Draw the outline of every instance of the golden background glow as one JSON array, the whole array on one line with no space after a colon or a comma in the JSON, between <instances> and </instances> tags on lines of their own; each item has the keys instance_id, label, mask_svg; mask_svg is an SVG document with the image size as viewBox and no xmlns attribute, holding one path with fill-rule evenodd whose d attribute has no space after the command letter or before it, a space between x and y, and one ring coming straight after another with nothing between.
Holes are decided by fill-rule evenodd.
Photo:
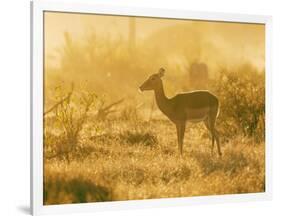
<instances>
[{"instance_id":1,"label":"golden background glow","mask_svg":"<svg viewBox=\"0 0 281 216\"><path fill-rule=\"evenodd\" d=\"M151 18L66 13L44 12L44 45L45 49L44 84L44 204L76 203L125 200L213 195L265 192L265 186L265 77L265 25L254 24ZM157 72L161 67L165 68L165 74L162 78L165 94L170 98L181 92L201 89L208 90L217 96L220 106L220 113L216 122L216 128L221 140L222 158L210 152L211 145L210 135L203 124L187 124L182 157L178 155L175 125L156 107L153 92L138 93L139 86L152 74Z\"/></svg>"},{"instance_id":2,"label":"golden background glow","mask_svg":"<svg viewBox=\"0 0 281 216\"><path fill-rule=\"evenodd\" d=\"M207 51L210 48L207 46L215 46L216 52L209 56L205 56L209 53L202 48L202 54L197 56L201 60L209 61L213 64L234 64L238 61L249 61L263 70L264 65L265 27L261 24L230 23L226 22L220 22L200 21L169 19L145 18L136 18L136 42L137 46L141 46L144 42L151 46L162 46L168 56L170 51L177 53L178 44L186 43L192 45L200 43L205 43ZM129 17L121 16L113 16L64 13L57 13L45 12L45 46L47 55L46 58L53 56L53 60L58 61L56 51L64 42L64 33L67 32L76 40L82 40L93 32L101 36L108 37L128 39L129 31ZM183 51L179 48L178 52Z\"/></svg>"}]
</instances>

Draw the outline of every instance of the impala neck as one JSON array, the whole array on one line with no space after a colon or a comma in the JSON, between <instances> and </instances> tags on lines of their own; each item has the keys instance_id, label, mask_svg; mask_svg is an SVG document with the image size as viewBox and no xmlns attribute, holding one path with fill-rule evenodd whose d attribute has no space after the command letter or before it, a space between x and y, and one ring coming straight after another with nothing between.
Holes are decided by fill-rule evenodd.
<instances>
[{"instance_id":1,"label":"impala neck","mask_svg":"<svg viewBox=\"0 0 281 216\"><path fill-rule=\"evenodd\" d=\"M158 88L154 90L155 94L156 102L159 108L164 114L168 115L169 111L169 105L168 103L169 101L165 94L162 82L161 84L162 85Z\"/></svg>"}]
</instances>

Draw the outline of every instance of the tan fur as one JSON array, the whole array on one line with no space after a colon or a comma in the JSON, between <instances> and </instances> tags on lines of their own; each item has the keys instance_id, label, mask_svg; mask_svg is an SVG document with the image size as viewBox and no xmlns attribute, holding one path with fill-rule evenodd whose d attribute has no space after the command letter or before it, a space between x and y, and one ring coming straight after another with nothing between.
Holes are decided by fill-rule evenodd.
<instances>
[{"instance_id":1,"label":"tan fur","mask_svg":"<svg viewBox=\"0 0 281 216\"><path fill-rule=\"evenodd\" d=\"M160 110L176 125L178 141L178 146L180 154L182 155L182 151L186 122L191 122L195 123L200 122L204 122L207 129L211 132L212 138L212 152L213 150L215 140L217 144L218 154L221 156L219 137L217 130L215 128L215 123L218 116L219 110L219 102L217 97L208 91L201 90L178 94L172 98L167 98L164 92L163 84L161 79L164 75L165 70L162 68L160 68L159 72L150 76L140 87L141 91L149 90L153 90L155 94L157 104Z\"/></svg>"}]
</instances>

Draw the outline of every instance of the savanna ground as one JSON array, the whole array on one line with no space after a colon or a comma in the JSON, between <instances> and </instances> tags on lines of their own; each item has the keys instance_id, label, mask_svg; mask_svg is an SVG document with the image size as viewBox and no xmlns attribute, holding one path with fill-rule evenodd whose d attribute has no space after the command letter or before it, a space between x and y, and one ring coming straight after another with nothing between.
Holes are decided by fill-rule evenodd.
<instances>
[{"instance_id":1,"label":"savanna ground","mask_svg":"<svg viewBox=\"0 0 281 216\"><path fill-rule=\"evenodd\" d=\"M169 122L155 120L150 122L136 122L128 121L100 122L99 127L105 132L100 135L93 135L92 130L97 126L92 123L87 124L83 137L83 146L78 150L74 150L70 157L70 162L63 158L53 159L45 162L45 181L44 196L45 204L72 203L103 201L145 199L156 198L179 197L260 192L265 191L264 148L263 142L257 146L252 139L244 138L238 136L226 144L222 142L223 157L219 158L215 151L212 156L210 139L206 134L206 130L203 126L189 127L186 134L183 157L179 157L174 126Z\"/></svg>"},{"instance_id":2,"label":"savanna ground","mask_svg":"<svg viewBox=\"0 0 281 216\"><path fill-rule=\"evenodd\" d=\"M136 38L137 47L131 46L126 37L111 37L98 34L98 30L91 32L82 39L75 39L71 34L66 32L56 54L49 56L45 52L44 129L44 205L55 204L180 197L265 192L265 104L264 35L264 25L168 20L163 19L150 21L144 18L136 18L138 32L146 33L144 39ZM183 157L179 156L175 126L164 116L152 102L152 92L141 94L137 91L138 87L151 73L155 73L162 65L167 70L163 79L165 91L169 98L180 92L199 88L191 85L205 80L202 88L209 90L219 97L220 105L220 114L217 121L217 128L221 138L222 158L218 157L216 146L212 155L210 135L203 124L187 124L183 149ZM46 50L51 50L50 45L59 30L51 27L60 23L65 26L64 20L71 20L70 28L74 28L78 17L80 21L87 17L86 24L97 16L98 23L103 24L103 17L120 24L119 27L112 26L110 33L127 30L120 27L122 23L127 23L129 17L64 14L47 13L45 20L47 28L45 32ZM208 66L207 76L195 71L195 77L190 78L190 69L200 61ZM81 31L80 27L70 31ZM156 22L162 27L157 27Z\"/></svg>"}]
</instances>

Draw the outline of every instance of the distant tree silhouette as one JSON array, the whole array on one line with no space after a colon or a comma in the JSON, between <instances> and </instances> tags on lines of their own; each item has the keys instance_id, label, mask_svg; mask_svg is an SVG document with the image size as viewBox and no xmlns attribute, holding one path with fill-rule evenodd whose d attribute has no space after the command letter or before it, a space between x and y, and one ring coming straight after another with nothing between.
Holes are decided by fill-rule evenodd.
<instances>
[{"instance_id":1,"label":"distant tree silhouette","mask_svg":"<svg viewBox=\"0 0 281 216\"><path fill-rule=\"evenodd\" d=\"M209 80L209 76L208 67L207 65L208 64L195 62L191 64L191 65L188 72L189 80L189 86L193 89L207 89Z\"/></svg>"}]
</instances>

